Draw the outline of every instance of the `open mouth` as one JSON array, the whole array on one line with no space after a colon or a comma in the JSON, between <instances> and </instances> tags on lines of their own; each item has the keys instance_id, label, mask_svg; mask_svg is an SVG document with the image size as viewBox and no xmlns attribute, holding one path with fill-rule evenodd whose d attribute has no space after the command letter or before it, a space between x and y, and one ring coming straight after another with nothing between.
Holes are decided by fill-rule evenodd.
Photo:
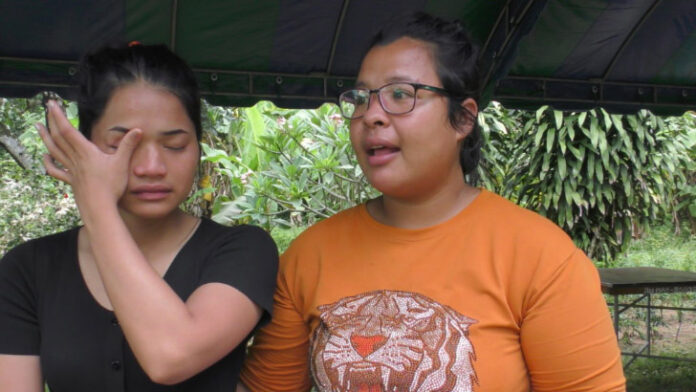
<instances>
[{"instance_id":1,"label":"open mouth","mask_svg":"<svg viewBox=\"0 0 696 392\"><path fill-rule=\"evenodd\" d=\"M379 146L374 146L369 149L368 150L368 155L371 156L380 156L389 154L394 153L399 151L399 149L394 147L389 147L378 145Z\"/></svg>"},{"instance_id":2,"label":"open mouth","mask_svg":"<svg viewBox=\"0 0 696 392\"><path fill-rule=\"evenodd\" d=\"M363 363L352 364L348 371L343 390L353 392L384 392L384 381L379 367L364 361Z\"/></svg>"}]
</instances>

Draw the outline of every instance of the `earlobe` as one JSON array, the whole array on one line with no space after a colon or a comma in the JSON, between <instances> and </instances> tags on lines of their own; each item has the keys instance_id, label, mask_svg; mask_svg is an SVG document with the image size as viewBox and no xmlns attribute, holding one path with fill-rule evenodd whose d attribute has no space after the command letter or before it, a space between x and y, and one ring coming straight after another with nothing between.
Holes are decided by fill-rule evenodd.
<instances>
[{"instance_id":1,"label":"earlobe","mask_svg":"<svg viewBox=\"0 0 696 392\"><path fill-rule=\"evenodd\" d=\"M466 112L470 113L470 114L457 129L458 141L465 139L469 135L473 129L477 118L478 110L478 106L475 100L471 98L466 98L461 104L462 108L464 108Z\"/></svg>"}]
</instances>

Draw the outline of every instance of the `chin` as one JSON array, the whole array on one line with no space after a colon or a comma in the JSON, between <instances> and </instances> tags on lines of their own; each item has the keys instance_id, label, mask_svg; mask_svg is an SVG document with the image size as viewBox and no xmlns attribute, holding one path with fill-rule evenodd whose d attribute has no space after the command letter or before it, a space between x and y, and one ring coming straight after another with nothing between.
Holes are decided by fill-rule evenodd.
<instances>
[{"instance_id":1,"label":"chin","mask_svg":"<svg viewBox=\"0 0 696 392\"><path fill-rule=\"evenodd\" d=\"M398 198L406 195L402 195L405 193L404 190L407 189L407 185L398 182L392 181L370 181L371 185L382 194L386 196L394 197Z\"/></svg>"},{"instance_id":2,"label":"chin","mask_svg":"<svg viewBox=\"0 0 696 392\"><path fill-rule=\"evenodd\" d=\"M141 205L137 206L125 206L121 207L122 213L124 213L132 218L148 220L156 220L165 218L173 214L178 211L178 206L174 207L167 205Z\"/></svg>"}]
</instances>

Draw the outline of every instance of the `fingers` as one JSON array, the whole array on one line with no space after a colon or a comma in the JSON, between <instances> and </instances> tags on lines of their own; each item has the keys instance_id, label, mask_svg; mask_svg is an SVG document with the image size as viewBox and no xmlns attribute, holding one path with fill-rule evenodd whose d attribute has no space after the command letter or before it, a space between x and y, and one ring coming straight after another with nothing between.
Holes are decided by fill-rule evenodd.
<instances>
[{"instance_id":1,"label":"fingers","mask_svg":"<svg viewBox=\"0 0 696 392\"><path fill-rule=\"evenodd\" d=\"M87 146L91 144L81 133L74 128L63 112L55 101L51 100L47 103L48 113L48 125L49 133L54 141L55 145L59 147L68 157L79 156L81 146Z\"/></svg>"},{"instance_id":2,"label":"fingers","mask_svg":"<svg viewBox=\"0 0 696 392\"><path fill-rule=\"evenodd\" d=\"M133 128L127 132L121 141L116 152L118 156L129 161L135 149L140 142L142 134L142 130L137 128Z\"/></svg>"},{"instance_id":3,"label":"fingers","mask_svg":"<svg viewBox=\"0 0 696 392\"><path fill-rule=\"evenodd\" d=\"M41 138L49 153L51 158L56 160L64 166L68 162L68 158L65 154L55 143L53 138L49 132L43 124L38 123L34 125L37 129ZM55 164L52 160L52 163L55 167Z\"/></svg>"},{"instance_id":4,"label":"fingers","mask_svg":"<svg viewBox=\"0 0 696 392\"><path fill-rule=\"evenodd\" d=\"M47 174L55 178L68 184L72 184L72 178L69 172L65 169L59 168L55 163L50 155L45 154L43 158L43 163Z\"/></svg>"}]
</instances>

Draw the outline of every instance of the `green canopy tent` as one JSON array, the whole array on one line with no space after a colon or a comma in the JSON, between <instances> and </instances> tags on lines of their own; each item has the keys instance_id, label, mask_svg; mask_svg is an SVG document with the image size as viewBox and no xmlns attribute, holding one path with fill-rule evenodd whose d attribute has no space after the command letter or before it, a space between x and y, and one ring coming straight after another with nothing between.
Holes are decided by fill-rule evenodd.
<instances>
[{"instance_id":1,"label":"green canopy tent","mask_svg":"<svg viewBox=\"0 0 696 392\"><path fill-rule=\"evenodd\" d=\"M74 0L63 2L39 0L3 0L0 4L0 97L25 97L50 89L70 99L79 55L104 42L137 40L143 43L166 43L195 68L206 100L217 105L249 106L264 98L284 107L318 107L322 102L335 101L337 94L354 80L361 57L371 37L392 15L420 10L463 21L482 46L482 67L485 84L484 96L514 108L533 108L548 104L560 109L579 110L600 106L614 112L632 112L645 107L659 114L679 114L696 106L696 1L690 0L298 0Z\"/></svg>"}]
</instances>

